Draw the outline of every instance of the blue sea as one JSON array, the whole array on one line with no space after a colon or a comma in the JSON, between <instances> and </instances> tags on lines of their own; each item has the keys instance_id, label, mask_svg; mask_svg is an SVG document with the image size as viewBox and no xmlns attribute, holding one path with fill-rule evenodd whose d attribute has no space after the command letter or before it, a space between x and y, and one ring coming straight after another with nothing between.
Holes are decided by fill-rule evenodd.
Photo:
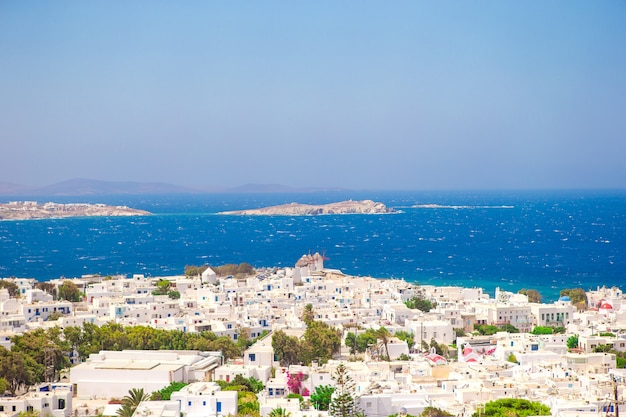
<instances>
[{"instance_id":1,"label":"blue sea","mask_svg":"<svg viewBox=\"0 0 626 417\"><path fill-rule=\"evenodd\" d=\"M217 265L246 262L256 267L291 266L304 254L320 252L327 258L326 265L351 275L381 278L400 278L420 284L478 286L492 293L496 287L511 291L527 288L538 289L546 301L557 299L560 289L578 287L594 289L598 286L623 286L626 282L626 191L525 191L521 192L339 192L292 194L232 194L76 197L46 197L2 198L2 202L25 199L41 201L101 203L134 207L155 213L149 217L75 218L0 222L0 277L27 277L39 280L95 274L108 275L116 274L162 276L183 273L185 265ZM260 207L295 202L317 204L339 201L348 199L373 199L396 209L398 213L378 215L275 216L261 217L218 215L220 211Z\"/></svg>"}]
</instances>

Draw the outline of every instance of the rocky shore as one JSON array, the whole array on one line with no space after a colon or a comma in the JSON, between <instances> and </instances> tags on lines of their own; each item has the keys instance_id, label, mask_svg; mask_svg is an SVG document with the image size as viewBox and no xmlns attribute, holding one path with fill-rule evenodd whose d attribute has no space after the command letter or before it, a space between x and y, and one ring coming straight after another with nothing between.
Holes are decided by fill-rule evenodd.
<instances>
[{"instance_id":1,"label":"rocky shore","mask_svg":"<svg viewBox=\"0 0 626 417\"><path fill-rule=\"evenodd\" d=\"M220 212L219 214L232 215L280 215L303 216L331 214L383 214L396 212L393 208L388 208L385 204L368 200L355 201L351 200L338 202L321 205L314 205L294 203L255 209L231 211Z\"/></svg>"},{"instance_id":2,"label":"rocky shore","mask_svg":"<svg viewBox=\"0 0 626 417\"><path fill-rule=\"evenodd\" d=\"M130 208L126 206L110 206L102 204L85 204L81 203L63 204L50 202L42 204L32 201L17 201L4 204L0 204L0 220L19 220L72 217L95 216L144 216L152 214L147 211Z\"/></svg>"}]
</instances>

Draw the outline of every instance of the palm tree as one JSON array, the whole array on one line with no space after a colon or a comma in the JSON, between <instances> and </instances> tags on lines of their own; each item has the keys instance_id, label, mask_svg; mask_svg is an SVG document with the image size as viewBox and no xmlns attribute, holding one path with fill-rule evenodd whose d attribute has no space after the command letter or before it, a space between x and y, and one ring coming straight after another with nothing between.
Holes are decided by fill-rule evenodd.
<instances>
[{"instance_id":1,"label":"palm tree","mask_svg":"<svg viewBox=\"0 0 626 417\"><path fill-rule=\"evenodd\" d=\"M133 409L129 403L122 403L120 408L116 411L117 416L122 417L132 417L134 413L135 409Z\"/></svg>"},{"instance_id":2,"label":"palm tree","mask_svg":"<svg viewBox=\"0 0 626 417\"><path fill-rule=\"evenodd\" d=\"M129 403L134 409L143 401L147 401L149 398L149 394L144 392L143 388L134 388L129 390L129 394L122 399L122 403Z\"/></svg>"},{"instance_id":3,"label":"palm tree","mask_svg":"<svg viewBox=\"0 0 626 417\"><path fill-rule=\"evenodd\" d=\"M285 409L280 407L274 409L269 413L268 417L290 417L291 415L292 414Z\"/></svg>"},{"instance_id":4,"label":"palm tree","mask_svg":"<svg viewBox=\"0 0 626 417\"><path fill-rule=\"evenodd\" d=\"M392 335L385 327L380 327L375 333L375 335L379 341L379 352L384 347L384 356L385 360L389 361L390 359L388 348L389 340Z\"/></svg>"},{"instance_id":5,"label":"palm tree","mask_svg":"<svg viewBox=\"0 0 626 417\"><path fill-rule=\"evenodd\" d=\"M139 405L142 401L147 401L150 396L148 393L145 393L143 388L134 388L129 390L129 395L125 396L122 400L121 408L117 412L118 417L132 417L132 416Z\"/></svg>"}]
</instances>

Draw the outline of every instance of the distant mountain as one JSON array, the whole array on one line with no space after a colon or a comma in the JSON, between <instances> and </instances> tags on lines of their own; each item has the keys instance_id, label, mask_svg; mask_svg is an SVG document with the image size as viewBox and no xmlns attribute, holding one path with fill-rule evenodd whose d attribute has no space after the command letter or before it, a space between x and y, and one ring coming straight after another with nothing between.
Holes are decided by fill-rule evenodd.
<instances>
[{"instance_id":1,"label":"distant mountain","mask_svg":"<svg viewBox=\"0 0 626 417\"><path fill-rule=\"evenodd\" d=\"M4 182L0 182L0 195L11 195L24 194L29 193L32 188L22 185L12 183Z\"/></svg>"},{"instance_id":2,"label":"distant mountain","mask_svg":"<svg viewBox=\"0 0 626 417\"><path fill-rule=\"evenodd\" d=\"M0 195L11 196L22 196L26 195L37 196L72 196L95 195L136 194L170 194L197 193L201 191L185 187L162 183L125 182L90 180L92 179L73 179L46 186L40 187L29 187L6 183L0 183Z\"/></svg>"},{"instance_id":3,"label":"distant mountain","mask_svg":"<svg viewBox=\"0 0 626 417\"><path fill-rule=\"evenodd\" d=\"M189 188L170 184L162 183L127 182L107 181L103 181L87 179L73 179L35 189L36 194L43 195L73 195L140 194L154 194L193 193L199 191Z\"/></svg>"},{"instance_id":4,"label":"distant mountain","mask_svg":"<svg viewBox=\"0 0 626 417\"><path fill-rule=\"evenodd\" d=\"M70 196L103 195L146 194L177 194L222 193L300 193L330 191L340 191L343 189L316 187L297 188L276 184L248 184L237 187L227 188L192 188L164 183L150 182L114 181L104 181L89 179L72 179L41 187L31 187L4 182L0 182L0 196Z\"/></svg>"},{"instance_id":5,"label":"distant mountain","mask_svg":"<svg viewBox=\"0 0 626 417\"><path fill-rule=\"evenodd\" d=\"M277 184L255 184L253 183L227 189L223 192L234 193L243 193L241 194L250 193L306 193L313 192L336 191L345 191L345 189L333 187L293 187Z\"/></svg>"}]
</instances>

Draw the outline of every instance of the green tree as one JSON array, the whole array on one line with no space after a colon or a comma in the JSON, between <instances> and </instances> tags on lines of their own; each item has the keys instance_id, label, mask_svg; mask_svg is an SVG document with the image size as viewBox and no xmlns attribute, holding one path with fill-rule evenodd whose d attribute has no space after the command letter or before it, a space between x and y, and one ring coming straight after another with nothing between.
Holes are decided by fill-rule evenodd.
<instances>
[{"instance_id":1,"label":"green tree","mask_svg":"<svg viewBox=\"0 0 626 417\"><path fill-rule=\"evenodd\" d=\"M217 380L216 383L220 386L222 390L229 390L242 391L249 392L253 394L257 394L264 389L263 383L259 380L253 377L247 378L241 375L236 375L234 379L228 382L221 380Z\"/></svg>"},{"instance_id":2,"label":"green tree","mask_svg":"<svg viewBox=\"0 0 626 417\"><path fill-rule=\"evenodd\" d=\"M53 296L53 299L56 300L57 298L57 289L56 285L50 282L38 282L35 284L35 288L39 289Z\"/></svg>"},{"instance_id":3,"label":"green tree","mask_svg":"<svg viewBox=\"0 0 626 417\"><path fill-rule=\"evenodd\" d=\"M550 408L538 402L532 402L528 400L522 399L505 398L485 403L484 411L477 411L472 414L472 417L479 417L483 416L488 417L516 417L539 416L546 416L550 415Z\"/></svg>"},{"instance_id":4,"label":"green tree","mask_svg":"<svg viewBox=\"0 0 626 417\"><path fill-rule=\"evenodd\" d=\"M378 330L371 329L367 329L355 336L355 333L349 332L346 336L345 342L346 346L350 348L351 353L361 353L365 352L368 348L376 346L379 338L377 334ZM407 335L412 335L411 333L403 332ZM400 338L402 337L402 333L399 337L397 333L395 334ZM410 339L410 336L406 337Z\"/></svg>"},{"instance_id":5,"label":"green tree","mask_svg":"<svg viewBox=\"0 0 626 417\"><path fill-rule=\"evenodd\" d=\"M542 326L537 326L533 328L533 330L529 333L536 335L542 335L553 334L553 329L552 327Z\"/></svg>"},{"instance_id":6,"label":"green tree","mask_svg":"<svg viewBox=\"0 0 626 417\"><path fill-rule=\"evenodd\" d=\"M426 299L421 296L415 296L405 302L406 306L411 309L417 309L424 312L428 312L432 309L436 307L437 304Z\"/></svg>"},{"instance_id":7,"label":"green tree","mask_svg":"<svg viewBox=\"0 0 626 417\"><path fill-rule=\"evenodd\" d=\"M517 364L518 362L517 358L516 357L512 352L508 357L507 360L508 362Z\"/></svg>"},{"instance_id":8,"label":"green tree","mask_svg":"<svg viewBox=\"0 0 626 417\"><path fill-rule=\"evenodd\" d=\"M82 294L80 290L77 285L70 281L66 280L58 287L58 300L66 300L72 302L79 302L82 298Z\"/></svg>"},{"instance_id":9,"label":"green tree","mask_svg":"<svg viewBox=\"0 0 626 417\"><path fill-rule=\"evenodd\" d=\"M523 294L527 296L529 302L534 303L541 303L542 301L542 297L540 293L537 290L533 289L522 289L517 293L522 294Z\"/></svg>"},{"instance_id":10,"label":"green tree","mask_svg":"<svg viewBox=\"0 0 626 417\"><path fill-rule=\"evenodd\" d=\"M436 407L429 406L428 405L420 415L420 417L450 417L454 416L454 415L446 411Z\"/></svg>"},{"instance_id":11,"label":"green tree","mask_svg":"<svg viewBox=\"0 0 626 417\"><path fill-rule=\"evenodd\" d=\"M519 329L518 329L509 323L502 325L499 329L500 331L504 331L510 333L519 333Z\"/></svg>"},{"instance_id":12,"label":"green tree","mask_svg":"<svg viewBox=\"0 0 626 417\"><path fill-rule=\"evenodd\" d=\"M568 296L570 299L572 304L580 311L586 310L588 306L588 299L585 291L581 288L574 288L572 289L564 289L560 291L560 296Z\"/></svg>"},{"instance_id":13,"label":"green tree","mask_svg":"<svg viewBox=\"0 0 626 417\"><path fill-rule=\"evenodd\" d=\"M404 330L399 330L394 333L394 336L401 340L405 341L410 349L413 349L415 342L414 335L412 332L402 331Z\"/></svg>"},{"instance_id":14,"label":"green tree","mask_svg":"<svg viewBox=\"0 0 626 417\"><path fill-rule=\"evenodd\" d=\"M236 384L240 384L246 386L250 392L257 394L265 389L264 384L259 380L253 377L246 378L241 375L236 375L233 381Z\"/></svg>"},{"instance_id":15,"label":"green tree","mask_svg":"<svg viewBox=\"0 0 626 417\"><path fill-rule=\"evenodd\" d=\"M331 401L332 395L335 389L334 387L327 385L318 385L310 397L311 401L315 409L322 411L328 411L329 407Z\"/></svg>"},{"instance_id":16,"label":"green tree","mask_svg":"<svg viewBox=\"0 0 626 417\"><path fill-rule=\"evenodd\" d=\"M486 325L474 324L474 329L480 333L482 335L492 335L496 334L499 330L497 326L491 325Z\"/></svg>"},{"instance_id":17,"label":"green tree","mask_svg":"<svg viewBox=\"0 0 626 417\"><path fill-rule=\"evenodd\" d=\"M357 336L352 332L348 332L345 339L344 340L345 345L349 348L351 356L357 353Z\"/></svg>"},{"instance_id":18,"label":"green tree","mask_svg":"<svg viewBox=\"0 0 626 417\"><path fill-rule=\"evenodd\" d=\"M169 280L163 279L159 279L157 283L156 284L157 289L152 292L153 295L167 295L170 290L171 286L171 282Z\"/></svg>"},{"instance_id":19,"label":"green tree","mask_svg":"<svg viewBox=\"0 0 626 417\"><path fill-rule=\"evenodd\" d=\"M244 417L257 417L261 414L259 413L260 409L260 405L259 402L255 400L256 401L247 401L238 403L238 411L237 416Z\"/></svg>"},{"instance_id":20,"label":"green tree","mask_svg":"<svg viewBox=\"0 0 626 417\"><path fill-rule=\"evenodd\" d=\"M315 320L308 323L307 328L304 334L304 343L300 344L299 361L305 364L310 364L313 359L318 360L321 364L325 363L341 350L341 334L339 330L330 326L324 322Z\"/></svg>"},{"instance_id":21,"label":"green tree","mask_svg":"<svg viewBox=\"0 0 626 417\"><path fill-rule=\"evenodd\" d=\"M314 320L314 311L313 306L310 302L304 306L304 307L301 318L308 326L308 323Z\"/></svg>"},{"instance_id":22,"label":"green tree","mask_svg":"<svg viewBox=\"0 0 626 417\"><path fill-rule=\"evenodd\" d=\"M251 264L244 262L240 263L237 269L237 274L241 276L245 276L254 275L256 272L254 268Z\"/></svg>"},{"instance_id":23,"label":"green tree","mask_svg":"<svg viewBox=\"0 0 626 417\"><path fill-rule=\"evenodd\" d=\"M57 327L52 327L45 330L40 328L11 337L12 345L11 351L24 354L24 358L33 373L35 382L43 382L45 379L45 370L44 365L46 355L51 355L54 360L54 370L58 371L68 366L69 362L65 354L69 351L69 344L62 339L62 331Z\"/></svg>"},{"instance_id":24,"label":"green tree","mask_svg":"<svg viewBox=\"0 0 626 417\"><path fill-rule=\"evenodd\" d=\"M172 381L169 385L165 387L160 390L153 392L150 396L150 400L157 401L167 401L171 399L171 394L179 391L183 388L189 384L182 382Z\"/></svg>"},{"instance_id":25,"label":"green tree","mask_svg":"<svg viewBox=\"0 0 626 417\"><path fill-rule=\"evenodd\" d=\"M211 268L215 271L216 275L220 277L229 276L246 277L255 274L254 268L249 264L244 262L238 265L236 264L228 264Z\"/></svg>"},{"instance_id":26,"label":"green tree","mask_svg":"<svg viewBox=\"0 0 626 417\"><path fill-rule=\"evenodd\" d=\"M0 377L0 397L5 395L6 392L10 390L11 387L9 382L6 378L2 377Z\"/></svg>"},{"instance_id":27,"label":"green tree","mask_svg":"<svg viewBox=\"0 0 626 417\"><path fill-rule=\"evenodd\" d=\"M19 388L23 387L27 387L37 382L35 376L35 372L33 371L34 365L33 361L25 354L8 350L0 346L0 374L8 383L11 394L14 395Z\"/></svg>"},{"instance_id":28,"label":"green tree","mask_svg":"<svg viewBox=\"0 0 626 417\"><path fill-rule=\"evenodd\" d=\"M283 330L277 330L272 333L272 347L277 358L283 366L289 366L297 363L300 350L300 344L299 339L293 336L288 336Z\"/></svg>"},{"instance_id":29,"label":"green tree","mask_svg":"<svg viewBox=\"0 0 626 417\"><path fill-rule=\"evenodd\" d=\"M579 339L578 335L573 335L569 337L566 342L566 347L567 345L568 349L573 349L577 348L579 343Z\"/></svg>"},{"instance_id":30,"label":"green tree","mask_svg":"<svg viewBox=\"0 0 626 417\"><path fill-rule=\"evenodd\" d=\"M184 268L184 275L188 277L199 276L209 267L207 266L200 266L186 265Z\"/></svg>"},{"instance_id":31,"label":"green tree","mask_svg":"<svg viewBox=\"0 0 626 417\"><path fill-rule=\"evenodd\" d=\"M612 349L612 345L604 344L600 344L593 348L593 352L597 352L595 353L602 352L608 352Z\"/></svg>"},{"instance_id":32,"label":"green tree","mask_svg":"<svg viewBox=\"0 0 626 417\"><path fill-rule=\"evenodd\" d=\"M0 289L7 289L8 292L10 297L14 297L15 298L20 296L19 288L18 285L13 282L6 279L0 279Z\"/></svg>"},{"instance_id":33,"label":"green tree","mask_svg":"<svg viewBox=\"0 0 626 417\"><path fill-rule=\"evenodd\" d=\"M355 384L348 372L346 366L342 363L340 363L332 376L335 383L335 391L329 406L329 415L332 417L347 417L357 415L360 411L356 402L355 391Z\"/></svg>"},{"instance_id":34,"label":"green tree","mask_svg":"<svg viewBox=\"0 0 626 417\"><path fill-rule=\"evenodd\" d=\"M429 350L433 348L435 349L435 353L439 355L447 357L448 355L448 347L444 344L439 344L435 339L431 339L431 340L430 344L426 350Z\"/></svg>"}]
</instances>

